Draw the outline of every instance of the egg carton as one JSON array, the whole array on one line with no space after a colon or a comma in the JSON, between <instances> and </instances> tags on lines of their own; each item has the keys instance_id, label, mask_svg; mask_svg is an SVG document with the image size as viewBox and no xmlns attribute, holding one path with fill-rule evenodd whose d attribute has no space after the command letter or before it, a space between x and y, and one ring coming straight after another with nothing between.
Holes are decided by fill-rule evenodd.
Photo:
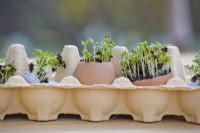
<instances>
[{"instance_id":1,"label":"egg carton","mask_svg":"<svg viewBox=\"0 0 200 133\"><path fill-rule=\"evenodd\" d=\"M0 119L3 120L5 115L16 114L26 114L30 120L45 121L56 120L59 114L79 114L82 120L95 121L102 121L109 120L110 116L114 114L120 114L131 115L135 121L152 122L161 121L163 116L168 115L184 116L187 122L190 122L200 124L200 88L193 89L186 86L184 69L180 58L180 54L178 48L174 46L169 46L168 51L171 56L170 66L172 71L172 77L165 85L155 86L136 86L131 83L129 79L120 76L120 71L121 69L119 59L120 57L119 52L128 51L125 47L116 46L113 50L113 57L112 61L118 74L118 76L111 85L82 85L73 75L74 71L80 60L79 52L76 46L70 45L64 47L62 53L63 59L66 63L66 69L60 69L56 74L54 78L59 83L58 85L42 84L28 84L22 76L28 69L29 60L28 59L23 45L15 44L10 46L5 60L5 64L10 64L14 58L16 70L16 76L11 76L5 84L0 85Z\"/></svg>"}]
</instances>

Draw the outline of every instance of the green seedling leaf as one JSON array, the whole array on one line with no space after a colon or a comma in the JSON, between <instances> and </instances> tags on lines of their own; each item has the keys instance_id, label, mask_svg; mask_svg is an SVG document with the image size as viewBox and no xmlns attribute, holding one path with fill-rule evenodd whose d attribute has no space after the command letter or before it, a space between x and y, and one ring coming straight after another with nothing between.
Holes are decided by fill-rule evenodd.
<instances>
[{"instance_id":1,"label":"green seedling leaf","mask_svg":"<svg viewBox=\"0 0 200 133\"><path fill-rule=\"evenodd\" d=\"M15 74L16 70L16 68L14 66L14 62L13 60L12 64L6 65L0 65L0 84L4 84L9 78Z\"/></svg>"},{"instance_id":2,"label":"green seedling leaf","mask_svg":"<svg viewBox=\"0 0 200 133\"><path fill-rule=\"evenodd\" d=\"M171 59L171 57L167 52L167 48L166 46L159 43L149 45L147 41L143 41L145 42L138 43L136 47L130 52L126 53L122 53L120 62L124 76L128 78L132 81L140 80L143 79L147 79L151 78L168 74L171 70L169 66L169 63Z\"/></svg>"},{"instance_id":3,"label":"green seedling leaf","mask_svg":"<svg viewBox=\"0 0 200 133\"><path fill-rule=\"evenodd\" d=\"M30 72L36 75L41 81L42 82L47 82L51 75L55 72L60 68L62 68L60 67L66 68L66 65L62 58L63 57L59 54L56 56L55 56L51 53L47 52L49 51L44 51L43 53L43 51L39 49L35 49L35 53L33 53L34 58L35 62L36 63L31 63L29 64L29 68Z\"/></svg>"},{"instance_id":4,"label":"green seedling leaf","mask_svg":"<svg viewBox=\"0 0 200 133\"><path fill-rule=\"evenodd\" d=\"M94 61L99 62L109 62L111 60L112 56L112 48L117 44L114 41L113 42L109 36L106 36L103 40L103 42L102 40L99 46L97 41L96 43L93 39L90 39L92 38L87 39L84 41L82 41L82 45L85 47L82 49L82 53L84 57L84 61L86 62L90 62ZM89 45L91 45L93 50L91 51L93 52L89 52L89 50L87 49Z\"/></svg>"},{"instance_id":5,"label":"green seedling leaf","mask_svg":"<svg viewBox=\"0 0 200 133\"><path fill-rule=\"evenodd\" d=\"M186 65L185 68L189 70L191 75L193 73L194 73L193 78L192 76L191 81L199 84L200 86L200 49L197 53L197 56L196 54L194 61L193 59L193 64L191 65Z\"/></svg>"}]
</instances>

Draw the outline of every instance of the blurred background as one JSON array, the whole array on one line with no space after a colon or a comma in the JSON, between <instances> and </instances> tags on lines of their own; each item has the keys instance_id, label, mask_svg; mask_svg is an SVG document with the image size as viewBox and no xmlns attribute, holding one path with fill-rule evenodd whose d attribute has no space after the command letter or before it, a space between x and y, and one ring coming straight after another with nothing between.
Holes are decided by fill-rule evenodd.
<instances>
[{"instance_id":1,"label":"blurred background","mask_svg":"<svg viewBox=\"0 0 200 133\"><path fill-rule=\"evenodd\" d=\"M19 43L24 45L29 56L34 52L34 48L38 48L43 50L47 50L56 54L61 52L64 45L71 44L78 46L79 50L82 50L81 41L90 37L98 41L100 41L107 35L111 36L114 41L119 45L124 45L130 49L134 48L136 43L146 40L152 43L159 42L178 46L181 52L190 52L200 50L200 19L199 15L200 11L199 4L200 6L200 0L0 0L0 57L5 57L9 45L15 43Z\"/></svg>"}]
</instances>

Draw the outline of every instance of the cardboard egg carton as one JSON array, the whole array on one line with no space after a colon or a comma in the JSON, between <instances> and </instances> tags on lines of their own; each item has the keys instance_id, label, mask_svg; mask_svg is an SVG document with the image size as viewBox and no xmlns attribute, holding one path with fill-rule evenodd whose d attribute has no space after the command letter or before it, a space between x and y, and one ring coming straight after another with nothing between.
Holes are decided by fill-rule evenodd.
<instances>
[{"instance_id":1,"label":"cardboard egg carton","mask_svg":"<svg viewBox=\"0 0 200 133\"><path fill-rule=\"evenodd\" d=\"M6 115L22 113L20 114L26 114L30 120L43 121L56 120L59 114L76 114L80 115L82 120L95 121L100 121L109 120L110 116L114 114L122 114L131 115L135 121L150 122L161 121L163 116L168 115L184 116L187 122L191 122L200 124L200 88L193 89L186 86L185 80L185 75L178 48L174 46L169 46L168 51L172 58L171 59L170 65L173 77L164 85L158 86L136 86L131 83L130 80L120 75L121 68L119 60L119 53L128 50L124 47L116 46L113 50L113 57L112 61L118 74L118 78L110 85L93 85L89 86L83 85L73 76L74 71L80 60L79 53L77 47L71 45L65 46L62 53L63 59L66 63L66 69L60 69L56 74L54 78L59 83L58 85L40 84L29 84L21 77L28 69L29 60L28 59L23 45L15 44L10 46L5 60L5 64L10 64L14 58L17 71L15 76L10 77L8 81L4 84L0 85L0 119L3 120Z\"/></svg>"}]
</instances>

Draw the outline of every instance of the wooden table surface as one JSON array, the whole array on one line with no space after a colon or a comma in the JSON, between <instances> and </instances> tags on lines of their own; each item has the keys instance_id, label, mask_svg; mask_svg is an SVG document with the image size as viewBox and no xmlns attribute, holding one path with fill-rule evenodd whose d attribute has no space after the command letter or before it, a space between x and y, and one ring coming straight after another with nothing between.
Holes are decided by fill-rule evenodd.
<instances>
[{"instance_id":1,"label":"wooden table surface","mask_svg":"<svg viewBox=\"0 0 200 133\"><path fill-rule=\"evenodd\" d=\"M161 122L147 123L133 121L132 117L130 116L111 116L110 120L108 121L100 122L96 122L82 121L79 116L69 115L60 115L57 121L43 122L30 121L28 120L26 115L14 115L10 116L6 116L5 120L1 121L0 124L0 133L35 133L33 132L42 133L58 133L69 132L76 133L83 132L96 133L101 132L105 133L109 132L120 133L130 133L134 132L139 133L145 133L143 132L154 133L160 132L167 133L200 133L200 125L191 123L187 123L183 117L171 116L165 116Z\"/></svg>"}]
</instances>

